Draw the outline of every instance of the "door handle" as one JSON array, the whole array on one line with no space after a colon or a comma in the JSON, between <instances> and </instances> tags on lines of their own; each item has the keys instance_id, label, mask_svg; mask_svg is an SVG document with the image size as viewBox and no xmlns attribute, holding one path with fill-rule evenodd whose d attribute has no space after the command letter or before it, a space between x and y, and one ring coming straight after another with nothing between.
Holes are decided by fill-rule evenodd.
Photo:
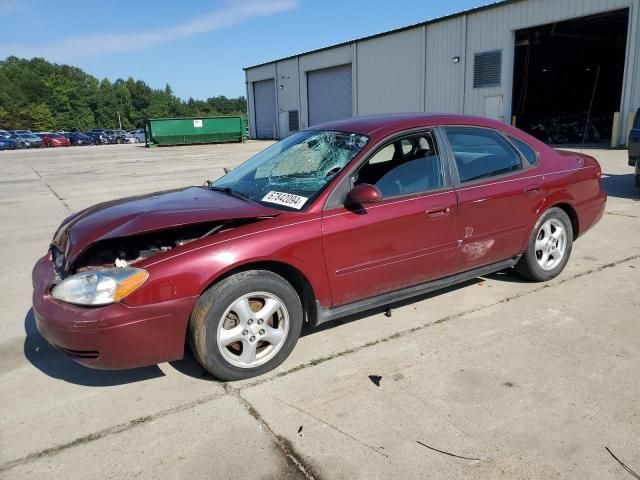
<instances>
[{"instance_id":1,"label":"door handle","mask_svg":"<svg viewBox=\"0 0 640 480\"><path fill-rule=\"evenodd\" d=\"M527 187L522 191L528 196L533 196L538 194L542 189L540 185L533 185L531 186Z\"/></svg>"},{"instance_id":2,"label":"door handle","mask_svg":"<svg viewBox=\"0 0 640 480\"><path fill-rule=\"evenodd\" d=\"M450 212L450 208L448 207L435 207L425 212L428 218L434 219L435 218L441 218L447 216Z\"/></svg>"}]
</instances>

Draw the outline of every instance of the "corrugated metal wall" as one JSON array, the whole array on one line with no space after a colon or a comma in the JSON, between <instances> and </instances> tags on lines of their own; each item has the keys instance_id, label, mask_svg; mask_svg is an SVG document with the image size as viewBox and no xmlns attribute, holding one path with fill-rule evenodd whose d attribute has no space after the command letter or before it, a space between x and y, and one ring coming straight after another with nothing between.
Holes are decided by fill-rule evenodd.
<instances>
[{"instance_id":1,"label":"corrugated metal wall","mask_svg":"<svg viewBox=\"0 0 640 480\"><path fill-rule=\"evenodd\" d=\"M356 43L357 49L358 115L363 115L380 113L411 112L422 111L424 106L424 93L425 51L424 26L413 29Z\"/></svg>"},{"instance_id":2,"label":"corrugated metal wall","mask_svg":"<svg viewBox=\"0 0 640 480\"><path fill-rule=\"evenodd\" d=\"M284 138L290 134L289 123L289 111L295 111L299 110L300 98L300 86L298 70L298 59L295 58L277 62L276 66L277 78L278 127L278 138Z\"/></svg>"},{"instance_id":3,"label":"corrugated metal wall","mask_svg":"<svg viewBox=\"0 0 640 480\"><path fill-rule=\"evenodd\" d=\"M296 57L298 70L298 87L301 128L308 126L307 90L307 71L351 63L353 74L353 115L387 112L408 111L447 112L486 115L488 106L493 110L499 99L502 106L500 118L506 122L510 122L513 74L515 30L594 14L626 7L630 8L630 23L622 101L622 125L626 127L627 115L640 107L640 0L524 0L408 29ZM492 50L502 50L501 86L486 88L473 88L473 59L475 54ZM276 63L247 70L247 82L262 80L269 65L275 78ZM454 63L454 57L459 57L459 62Z\"/></svg>"},{"instance_id":4,"label":"corrugated metal wall","mask_svg":"<svg viewBox=\"0 0 640 480\"><path fill-rule=\"evenodd\" d=\"M464 83L465 59L464 55L465 27L466 21L465 17L458 17L450 20L429 25L426 29L426 56L425 111L433 113L463 113ZM459 63L453 63L454 56L459 58Z\"/></svg>"}]
</instances>

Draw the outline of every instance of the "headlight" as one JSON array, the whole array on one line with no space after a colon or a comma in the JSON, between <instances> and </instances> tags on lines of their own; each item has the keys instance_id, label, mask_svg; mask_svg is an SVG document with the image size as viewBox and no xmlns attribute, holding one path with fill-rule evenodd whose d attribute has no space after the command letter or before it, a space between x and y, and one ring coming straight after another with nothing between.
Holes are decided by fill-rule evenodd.
<instances>
[{"instance_id":1,"label":"headlight","mask_svg":"<svg viewBox=\"0 0 640 480\"><path fill-rule=\"evenodd\" d=\"M136 290L145 282L149 275L146 270L130 267L124 268L111 268L84 272L76 274L67 278L53 288L52 297L70 303L82 305L105 305L119 301Z\"/></svg>"}]
</instances>

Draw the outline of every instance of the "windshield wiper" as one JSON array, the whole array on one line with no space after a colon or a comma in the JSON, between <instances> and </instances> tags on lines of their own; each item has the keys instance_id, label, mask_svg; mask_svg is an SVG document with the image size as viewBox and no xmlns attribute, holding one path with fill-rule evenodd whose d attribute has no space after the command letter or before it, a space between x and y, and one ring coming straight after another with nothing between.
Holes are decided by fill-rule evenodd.
<instances>
[{"instance_id":1,"label":"windshield wiper","mask_svg":"<svg viewBox=\"0 0 640 480\"><path fill-rule=\"evenodd\" d=\"M241 199L245 201L253 202L253 200L248 196L240 192L236 191L229 187L218 187L210 185L208 188L213 191L218 191L226 194L233 197Z\"/></svg>"}]
</instances>

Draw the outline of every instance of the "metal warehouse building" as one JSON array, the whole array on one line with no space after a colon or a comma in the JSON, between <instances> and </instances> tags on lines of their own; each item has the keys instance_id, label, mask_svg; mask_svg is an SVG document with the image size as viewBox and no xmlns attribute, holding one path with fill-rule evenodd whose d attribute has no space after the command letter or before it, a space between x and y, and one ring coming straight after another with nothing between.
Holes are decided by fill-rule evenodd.
<instances>
[{"instance_id":1,"label":"metal warehouse building","mask_svg":"<svg viewBox=\"0 0 640 480\"><path fill-rule=\"evenodd\" d=\"M393 112L450 112L485 116L516 124L540 137L557 123L585 122L589 110L602 140L624 143L632 117L640 103L640 0L506 0L430 21L246 68L248 108L251 138L282 138L293 132L322 122L353 116Z\"/></svg>"}]
</instances>

